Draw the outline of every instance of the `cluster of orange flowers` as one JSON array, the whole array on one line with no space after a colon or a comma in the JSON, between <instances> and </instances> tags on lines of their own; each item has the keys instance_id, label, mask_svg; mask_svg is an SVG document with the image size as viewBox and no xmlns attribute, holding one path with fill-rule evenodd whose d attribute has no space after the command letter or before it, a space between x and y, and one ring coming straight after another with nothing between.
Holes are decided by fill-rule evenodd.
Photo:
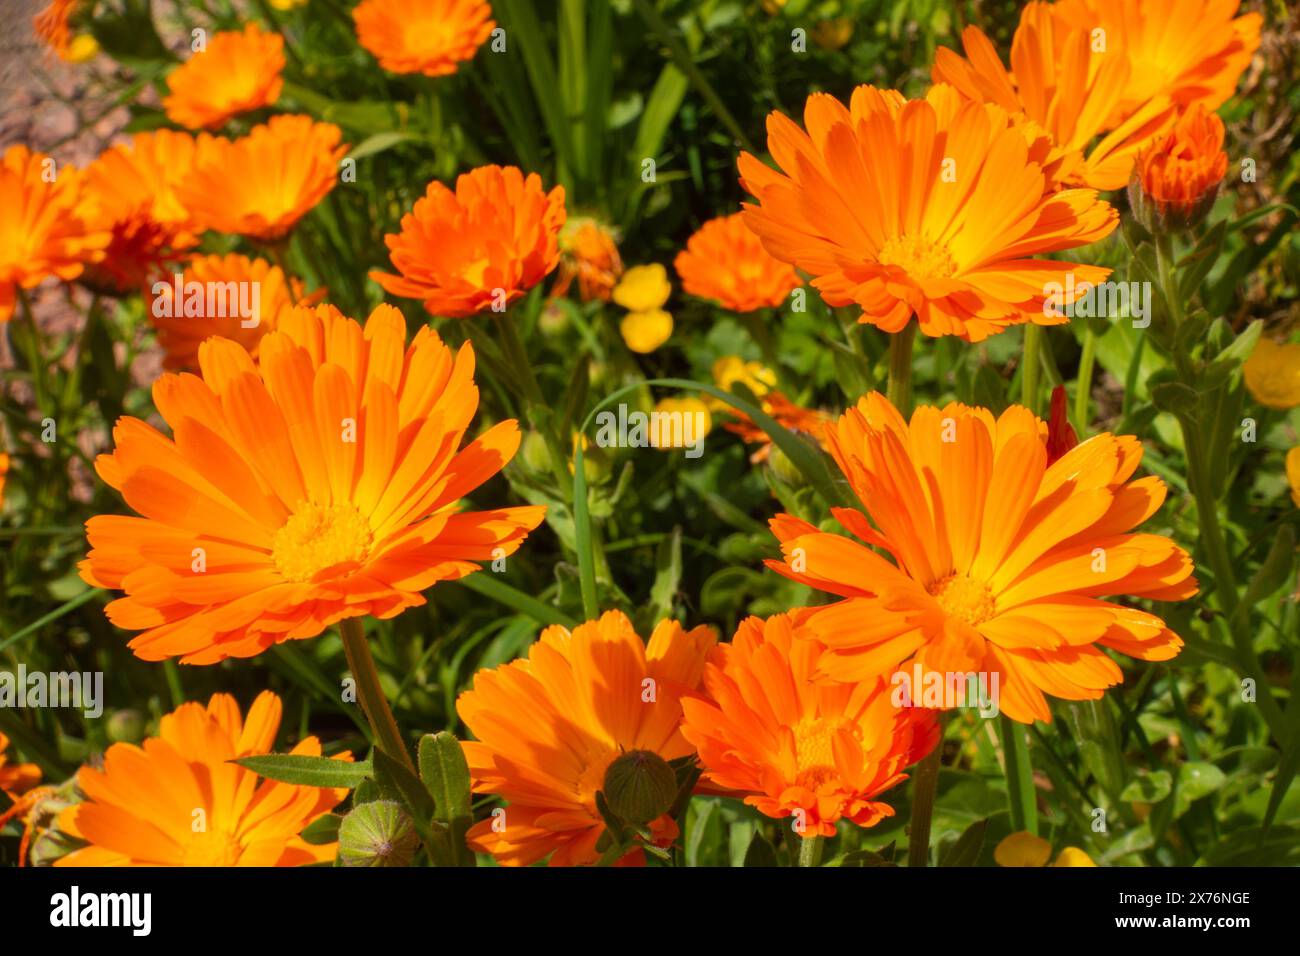
<instances>
[{"instance_id":1,"label":"cluster of orange flowers","mask_svg":"<svg viewBox=\"0 0 1300 956\"><path fill-rule=\"evenodd\" d=\"M743 623L728 644L707 628L660 622L646 644L621 612L543 632L525 659L480 672L458 703L475 790L510 801L504 817L475 825L469 843L505 863L592 864L608 851L600 796L614 777L698 756L706 790L738 797L806 837L832 835L841 819L867 827L893 812L877 798L940 741L936 712L891 702L888 678L900 667L1000 675L1003 711L1017 721L1051 720L1047 697L1089 701L1123 678L1105 648L1145 660L1168 660L1182 643L1158 616L1114 602L1115 595L1170 601L1197 593L1190 555L1166 537L1137 530L1164 502L1163 481L1133 477L1143 455L1136 438L1101 434L1066 449L1036 415L1016 405L1000 415L958 404L904 413L873 392L837 419L800 408L745 366L717 370L720 382L750 379L767 412L826 446L857 501L832 511L846 535L782 514L770 522L783 556L770 567L838 600ZM364 324L304 299L301 283L264 261L233 255L189 258L187 276L256 279L268 289L269 320L256 331L161 321L158 334L173 369L154 383L153 401L171 436L134 417L120 419L96 471L135 514L93 517L81 576L92 586L124 592L106 611L140 658L203 664L245 657L368 614L384 620L425 602L423 591L517 548L545 517L543 506L461 511L462 500L510 462L521 440L514 420L465 441L479 405L471 346L454 351L426 326L408 343L401 313L381 304ZM1207 112L1228 98L1259 37L1256 17L1235 18L1236 0L1196 2L1197 16L1174 15L1175 0L1146 0L1147 16L1131 17L1120 0L1068 0L1025 7L1007 71L980 30L965 31L966 58L942 50L924 98L859 86L847 106L825 93L808 97L802 126L774 112L767 127L775 170L748 153L739 158L740 181L756 201L702 226L674 262L685 292L739 313L761 312L783 303L807 276L828 305L858 307L862 323L977 341L1015 324L1063 321L1045 313L1043 285L1072 271L1081 283L1103 280L1107 269L1039 257L1096 242L1115 229L1119 215L1096 191L1124 185L1138 162L1143 191L1157 204L1198 204L1223 176L1222 125ZM47 158L15 146L1 168L0 222L0 320L12 315L16 293L52 276L122 291L141 287L165 263L191 255L205 229L275 244L334 187L344 148L336 126L279 114L237 139L159 130L108 151L86 170L44 175ZM243 721L229 697L180 707L142 748L119 744L79 779L87 799L65 813L64 831L86 842L67 863L301 864L333 852L301 841L300 829L344 799L344 792L261 783L228 760L272 748L280 703L265 693ZM387 242L395 272L371 275L387 291L449 318L504 311L566 260L584 298L610 298L623 266L606 232L565 233L565 193L514 167L485 166L428 189ZM255 27L218 36L169 78L168 116L179 125L207 131L279 97L283 41ZM360 43L388 70L439 75L456 70L494 30L487 4L470 0L368 0L353 11ZM645 837L618 859L628 863L676 839L671 787L626 809ZM205 806L221 825L195 837L187 808ZM310 737L295 752L320 753Z\"/></svg>"}]
</instances>

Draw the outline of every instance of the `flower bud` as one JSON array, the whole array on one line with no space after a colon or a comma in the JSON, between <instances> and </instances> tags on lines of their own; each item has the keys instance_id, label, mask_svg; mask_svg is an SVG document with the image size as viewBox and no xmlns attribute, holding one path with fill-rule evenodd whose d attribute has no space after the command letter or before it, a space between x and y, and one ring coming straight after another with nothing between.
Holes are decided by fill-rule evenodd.
<instances>
[{"instance_id":1,"label":"flower bud","mask_svg":"<svg viewBox=\"0 0 1300 956\"><path fill-rule=\"evenodd\" d=\"M1136 162L1136 177L1129 187L1130 204L1138 221L1152 233L1162 233L1187 229L1207 216L1217 196L1219 186L1227 170L1228 158L1223 149L1224 127L1219 117L1198 104L1182 114L1172 128L1142 151Z\"/></svg>"},{"instance_id":2,"label":"flower bud","mask_svg":"<svg viewBox=\"0 0 1300 956\"><path fill-rule=\"evenodd\" d=\"M356 867L400 867L410 865L418 845L418 836L409 817L398 803L390 801L374 801L355 807L343 820L339 827L338 857L340 865Z\"/></svg>"},{"instance_id":3,"label":"flower bud","mask_svg":"<svg viewBox=\"0 0 1300 956\"><path fill-rule=\"evenodd\" d=\"M604 798L611 811L621 819L637 825L645 824L661 816L670 809L677 795L678 787L675 772L664 759L651 751L637 750L625 753L613 761L606 771L603 787Z\"/></svg>"}]
</instances>

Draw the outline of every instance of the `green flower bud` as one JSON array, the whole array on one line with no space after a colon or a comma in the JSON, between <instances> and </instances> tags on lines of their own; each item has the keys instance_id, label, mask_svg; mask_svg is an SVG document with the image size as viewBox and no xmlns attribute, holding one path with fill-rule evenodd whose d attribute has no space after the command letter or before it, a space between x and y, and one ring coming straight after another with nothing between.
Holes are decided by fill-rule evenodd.
<instances>
[{"instance_id":1,"label":"green flower bud","mask_svg":"<svg viewBox=\"0 0 1300 956\"><path fill-rule=\"evenodd\" d=\"M545 439L541 433L535 430L530 430L524 437L521 447L521 457L525 466L529 471L539 474L549 474L551 466L549 450Z\"/></svg>"},{"instance_id":2,"label":"green flower bud","mask_svg":"<svg viewBox=\"0 0 1300 956\"><path fill-rule=\"evenodd\" d=\"M107 737L114 742L138 743L144 738L146 730L146 722L144 716L138 711L131 709L116 710L110 717L107 726Z\"/></svg>"},{"instance_id":3,"label":"green flower bud","mask_svg":"<svg viewBox=\"0 0 1300 956\"><path fill-rule=\"evenodd\" d=\"M338 858L340 865L362 867L399 867L411 865L419 840L411 820L399 804L391 801L374 801L355 807L343 820L339 827L339 841Z\"/></svg>"},{"instance_id":4,"label":"green flower bud","mask_svg":"<svg viewBox=\"0 0 1300 956\"><path fill-rule=\"evenodd\" d=\"M605 800L611 811L621 819L636 825L646 824L667 812L671 807L677 795L678 787L675 772L662 757L650 751L637 750L626 753L614 760L606 770L603 786Z\"/></svg>"}]
</instances>

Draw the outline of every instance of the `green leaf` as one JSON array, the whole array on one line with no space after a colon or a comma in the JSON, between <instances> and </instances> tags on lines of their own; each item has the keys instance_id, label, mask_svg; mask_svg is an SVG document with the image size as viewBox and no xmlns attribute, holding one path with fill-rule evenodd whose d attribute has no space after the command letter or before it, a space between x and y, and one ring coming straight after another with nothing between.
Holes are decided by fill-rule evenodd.
<instances>
[{"instance_id":1,"label":"green leaf","mask_svg":"<svg viewBox=\"0 0 1300 956\"><path fill-rule=\"evenodd\" d=\"M459 579L455 582L468 589L498 602L511 609L544 625L559 624L572 629L577 623L570 615L523 592L502 581L499 575L488 572L478 572Z\"/></svg>"},{"instance_id":2,"label":"green leaf","mask_svg":"<svg viewBox=\"0 0 1300 956\"><path fill-rule=\"evenodd\" d=\"M436 819L446 827L451 860L450 865L472 867L476 865L475 856L466 845L465 836L472 823L471 800L471 777L462 746L451 732L443 731L436 734L422 736L418 746L418 762L424 786L433 797Z\"/></svg>"},{"instance_id":3,"label":"green leaf","mask_svg":"<svg viewBox=\"0 0 1300 956\"><path fill-rule=\"evenodd\" d=\"M1205 762L1189 762L1180 766L1176 796L1175 816L1181 816L1192 803L1209 795L1220 789L1226 781L1226 774L1213 764Z\"/></svg>"},{"instance_id":4,"label":"green leaf","mask_svg":"<svg viewBox=\"0 0 1300 956\"><path fill-rule=\"evenodd\" d=\"M1142 769L1135 772L1133 779L1124 788L1119 795L1119 799L1124 802L1139 802L1149 804L1155 804L1166 798L1172 790L1173 781L1170 773L1165 770L1150 771Z\"/></svg>"},{"instance_id":5,"label":"green leaf","mask_svg":"<svg viewBox=\"0 0 1300 956\"><path fill-rule=\"evenodd\" d=\"M348 152L348 158L359 159L386 151L401 143L416 140L416 135L401 131L390 131L371 135L355 146Z\"/></svg>"},{"instance_id":6,"label":"green leaf","mask_svg":"<svg viewBox=\"0 0 1300 956\"><path fill-rule=\"evenodd\" d=\"M750 842L745 854L743 866L747 868L772 868L780 866L774 846L760 833L756 832Z\"/></svg>"},{"instance_id":7,"label":"green leaf","mask_svg":"<svg viewBox=\"0 0 1300 956\"><path fill-rule=\"evenodd\" d=\"M573 188L571 176L575 166L570 124L561 95L555 63L546 40L546 34L538 18L534 0L496 0L492 8L498 20L505 24L510 42L518 44L527 74L545 126L556 151L558 162L557 177L570 193Z\"/></svg>"},{"instance_id":8,"label":"green leaf","mask_svg":"<svg viewBox=\"0 0 1300 956\"><path fill-rule=\"evenodd\" d=\"M286 754L268 754L240 758L232 761L268 779L305 786L354 789L364 780L372 776L372 766L370 762L354 762L318 756Z\"/></svg>"},{"instance_id":9,"label":"green leaf","mask_svg":"<svg viewBox=\"0 0 1300 956\"><path fill-rule=\"evenodd\" d=\"M660 620L671 615L673 602L679 587L682 571L681 541L682 537L680 526L676 526L671 534L661 541L657 550L655 578L650 591L650 599L644 615L640 615L649 628Z\"/></svg>"},{"instance_id":10,"label":"green leaf","mask_svg":"<svg viewBox=\"0 0 1300 956\"><path fill-rule=\"evenodd\" d=\"M988 826L988 819L981 819L970 825L946 853L940 863L940 867L965 867L974 866L979 858Z\"/></svg>"},{"instance_id":11,"label":"green leaf","mask_svg":"<svg viewBox=\"0 0 1300 956\"><path fill-rule=\"evenodd\" d=\"M301 831L300 836L307 843L313 845L322 845L334 842L338 839L339 828L343 818L340 814L326 813L318 818Z\"/></svg>"}]
</instances>

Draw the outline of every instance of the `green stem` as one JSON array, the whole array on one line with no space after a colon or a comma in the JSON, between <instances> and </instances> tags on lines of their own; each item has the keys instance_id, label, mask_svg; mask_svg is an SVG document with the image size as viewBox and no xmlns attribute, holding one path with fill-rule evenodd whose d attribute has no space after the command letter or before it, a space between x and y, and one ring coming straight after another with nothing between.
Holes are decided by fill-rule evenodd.
<instances>
[{"instance_id":1,"label":"green stem","mask_svg":"<svg viewBox=\"0 0 1300 956\"><path fill-rule=\"evenodd\" d=\"M547 448L553 475L557 483L557 489L562 498L570 486L570 477L567 471L570 455L557 435L551 421L543 393L518 331L517 324L519 316L506 313L500 316L500 341L505 359L515 372L524 397L529 420L542 436Z\"/></svg>"},{"instance_id":2,"label":"green stem","mask_svg":"<svg viewBox=\"0 0 1300 956\"><path fill-rule=\"evenodd\" d=\"M1090 391L1096 355L1097 336L1089 326L1085 328L1076 389L1074 415L1075 425L1081 440L1086 436L1089 420Z\"/></svg>"},{"instance_id":3,"label":"green stem","mask_svg":"<svg viewBox=\"0 0 1300 956\"><path fill-rule=\"evenodd\" d=\"M913 773L913 801L908 840L908 868L926 867L929 862L931 823L936 795L943 745L941 732L939 743L916 767Z\"/></svg>"},{"instance_id":4,"label":"green stem","mask_svg":"<svg viewBox=\"0 0 1300 956\"><path fill-rule=\"evenodd\" d=\"M911 381L913 349L919 323L909 320L906 326L890 338L887 397L904 418L909 417L912 409L912 394Z\"/></svg>"},{"instance_id":5,"label":"green stem","mask_svg":"<svg viewBox=\"0 0 1300 956\"><path fill-rule=\"evenodd\" d=\"M999 717L999 726L1004 758L1011 820L1014 831L1026 831L1038 834L1036 799L1031 765L1023 726L1002 713Z\"/></svg>"},{"instance_id":6,"label":"green stem","mask_svg":"<svg viewBox=\"0 0 1300 956\"><path fill-rule=\"evenodd\" d=\"M357 618L348 618L340 622L340 630L349 669L357 684L358 697L365 712L375 739L375 745L389 756L402 762L407 769L414 770L414 766L395 719L382 690L376 665L368 644L361 621Z\"/></svg>"},{"instance_id":7,"label":"green stem","mask_svg":"<svg viewBox=\"0 0 1300 956\"><path fill-rule=\"evenodd\" d=\"M1021 379L1022 393L1021 404L1036 414L1038 407L1037 402L1038 398L1041 366L1041 352L1044 333L1043 327L1031 323L1025 326Z\"/></svg>"},{"instance_id":8,"label":"green stem","mask_svg":"<svg viewBox=\"0 0 1300 956\"><path fill-rule=\"evenodd\" d=\"M824 843L824 838L818 835L814 836L801 838L798 857L798 867L816 867L820 865Z\"/></svg>"}]
</instances>

